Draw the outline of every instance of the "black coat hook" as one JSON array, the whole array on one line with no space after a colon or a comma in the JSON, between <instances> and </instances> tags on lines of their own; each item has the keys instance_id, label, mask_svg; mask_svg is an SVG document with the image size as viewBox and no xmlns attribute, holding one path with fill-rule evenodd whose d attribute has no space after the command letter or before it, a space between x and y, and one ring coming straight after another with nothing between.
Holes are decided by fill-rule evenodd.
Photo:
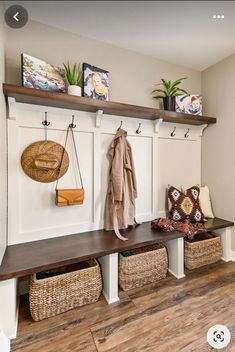
<instances>
[{"instance_id":1,"label":"black coat hook","mask_svg":"<svg viewBox=\"0 0 235 352\"><path fill-rule=\"evenodd\" d=\"M175 132L176 128L175 126L173 130L170 135L172 137L176 136L175 135Z\"/></svg>"},{"instance_id":2,"label":"black coat hook","mask_svg":"<svg viewBox=\"0 0 235 352\"><path fill-rule=\"evenodd\" d=\"M70 124L69 125L70 128L72 129L76 127L76 124L74 124L74 120L75 116L73 114L72 116L72 120Z\"/></svg>"},{"instance_id":3,"label":"black coat hook","mask_svg":"<svg viewBox=\"0 0 235 352\"><path fill-rule=\"evenodd\" d=\"M47 119L47 112L45 112L45 120L42 121L42 125L47 127L48 125L49 127L50 123Z\"/></svg>"},{"instance_id":4,"label":"black coat hook","mask_svg":"<svg viewBox=\"0 0 235 352\"><path fill-rule=\"evenodd\" d=\"M121 129L123 122L122 120L118 129L119 131Z\"/></svg>"},{"instance_id":5,"label":"black coat hook","mask_svg":"<svg viewBox=\"0 0 235 352\"><path fill-rule=\"evenodd\" d=\"M140 122L137 130L136 129L136 134L139 134L143 131L140 130L141 124Z\"/></svg>"},{"instance_id":6,"label":"black coat hook","mask_svg":"<svg viewBox=\"0 0 235 352\"><path fill-rule=\"evenodd\" d=\"M190 137L189 136L189 133L190 129L189 127L187 131L184 136L186 138Z\"/></svg>"}]
</instances>

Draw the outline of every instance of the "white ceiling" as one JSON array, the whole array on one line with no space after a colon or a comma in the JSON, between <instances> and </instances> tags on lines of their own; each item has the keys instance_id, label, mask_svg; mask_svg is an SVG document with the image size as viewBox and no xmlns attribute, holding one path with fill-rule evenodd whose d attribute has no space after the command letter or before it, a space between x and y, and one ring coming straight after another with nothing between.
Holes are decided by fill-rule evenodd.
<instances>
[{"instance_id":1,"label":"white ceiling","mask_svg":"<svg viewBox=\"0 0 235 352\"><path fill-rule=\"evenodd\" d=\"M196 69L202 70L235 53L235 1L229 1L5 1L7 7L12 4L21 4L28 10L30 19L85 36L148 55L173 63ZM211 17L215 14L225 14L225 20L215 20Z\"/></svg>"}]
</instances>

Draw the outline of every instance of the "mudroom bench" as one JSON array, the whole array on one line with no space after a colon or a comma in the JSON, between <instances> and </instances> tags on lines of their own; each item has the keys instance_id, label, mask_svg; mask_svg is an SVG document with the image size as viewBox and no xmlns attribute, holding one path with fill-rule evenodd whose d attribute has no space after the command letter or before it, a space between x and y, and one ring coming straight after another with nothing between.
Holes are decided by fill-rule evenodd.
<instances>
[{"instance_id":1,"label":"mudroom bench","mask_svg":"<svg viewBox=\"0 0 235 352\"><path fill-rule=\"evenodd\" d=\"M184 234L177 232L168 234L151 229L150 222L146 222L137 227L126 230L125 235L129 241L122 241L115 237L114 233L100 230L36 241L13 245L7 247L0 269L0 296L5 302L7 315L9 320L9 330L12 330L12 326L16 324L17 316L17 278L38 272L56 268L93 258L98 258L101 266L103 279L103 293L108 303L112 303L119 300L118 293L118 253L124 251L161 242L164 242L168 250L169 262L169 266L168 270L178 279L184 277ZM223 252L222 259L226 261L231 260L231 228L234 224L232 222L217 218L207 220L206 227L206 231L216 231L221 237Z\"/></svg>"}]
</instances>

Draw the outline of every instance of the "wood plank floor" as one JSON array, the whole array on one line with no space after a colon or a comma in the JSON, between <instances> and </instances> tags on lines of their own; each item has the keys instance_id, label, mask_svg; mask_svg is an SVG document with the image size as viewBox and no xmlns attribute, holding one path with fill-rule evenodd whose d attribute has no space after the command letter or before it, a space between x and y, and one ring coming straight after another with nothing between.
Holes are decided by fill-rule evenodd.
<instances>
[{"instance_id":1,"label":"wood plank floor","mask_svg":"<svg viewBox=\"0 0 235 352\"><path fill-rule=\"evenodd\" d=\"M207 330L214 324L224 324L229 328L232 336L231 344L221 351L228 352L235 351L235 263L228 263L220 262L187 273L187 278L178 280L169 274L166 279L160 282L127 292L120 291L120 302L108 306L102 296L97 303L76 309L40 322L33 322L30 317L27 296L21 296L18 336L12 343L12 351L21 352L108 352L197 352L217 351L207 344L206 339Z\"/></svg>"}]
</instances>

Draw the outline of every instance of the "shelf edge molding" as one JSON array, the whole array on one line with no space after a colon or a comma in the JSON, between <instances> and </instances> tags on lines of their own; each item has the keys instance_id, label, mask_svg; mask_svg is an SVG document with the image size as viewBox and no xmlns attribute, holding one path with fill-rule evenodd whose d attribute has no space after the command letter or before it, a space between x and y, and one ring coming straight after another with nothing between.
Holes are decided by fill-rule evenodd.
<instances>
[{"instance_id":1,"label":"shelf edge molding","mask_svg":"<svg viewBox=\"0 0 235 352\"><path fill-rule=\"evenodd\" d=\"M129 117L150 120L154 120L161 119L165 122L170 122L184 124L195 125L212 124L216 123L216 117L198 116L186 114L140 106L116 102L97 100L84 97L75 96L64 93L60 93L41 90L19 86L11 84L7 84L3 83L3 92L6 98L15 98L16 102L39 105L62 108L96 113L103 110L103 114Z\"/></svg>"}]
</instances>

